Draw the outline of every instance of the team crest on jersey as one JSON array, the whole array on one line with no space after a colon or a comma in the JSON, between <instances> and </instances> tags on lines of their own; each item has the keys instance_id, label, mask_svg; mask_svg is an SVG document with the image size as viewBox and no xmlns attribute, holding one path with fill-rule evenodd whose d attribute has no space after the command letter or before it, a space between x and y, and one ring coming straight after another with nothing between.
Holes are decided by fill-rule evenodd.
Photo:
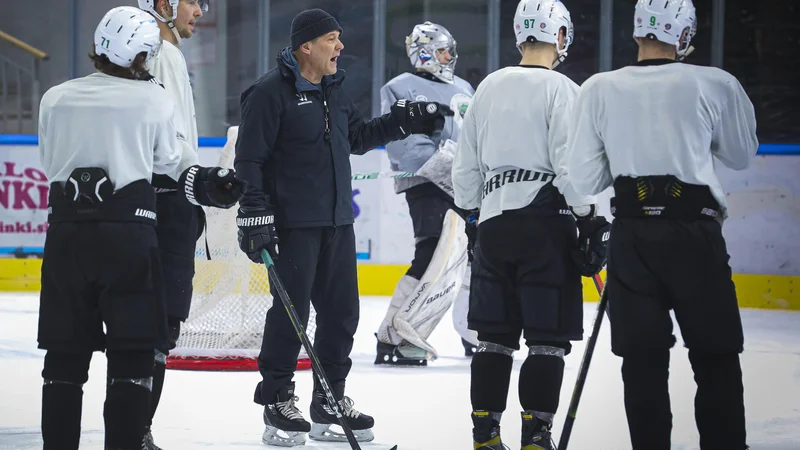
<instances>
[{"instance_id":1,"label":"team crest on jersey","mask_svg":"<svg viewBox=\"0 0 800 450\"><path fill-rule=\"evenodd\" d=\"M415 97L415 101L420 102L427 102L428 100L428 98L424 95L420 94Z\"/></svg>"},{"instance_id":2,"label":"team crest on jersey","mask_svg":"<svg viewBox=\"0 0 800 450\"><path fill-rule=\"evenodd\" d=\"M464 117L469 106L472 100L470 96L462 93L458 93L451 97L449 106L451 110L455 113L453 117L454 121L459 127L462 125Z\"/></svg>"}]
</instances>

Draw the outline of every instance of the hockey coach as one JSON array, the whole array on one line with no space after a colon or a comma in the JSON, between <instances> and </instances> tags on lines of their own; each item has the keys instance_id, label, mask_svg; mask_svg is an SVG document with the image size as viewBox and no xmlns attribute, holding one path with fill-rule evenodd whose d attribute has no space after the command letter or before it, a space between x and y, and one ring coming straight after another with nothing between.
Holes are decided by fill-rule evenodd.
<instances>
[{"instance_id":1,"label":"hockey coach","mask_svg":"<svg viewBox=\"0 0 800 450\"><path fill-rule=\"evenodd\" d=\"M239 177L247 182L237 219L240 246L253 262L262 263L260 252L265 248L275 261L276 269L303 322L307 323L312 300L317 314L315 349L353 430L369 432L373 419L352 409L352 401L342 402L345 381L351 366L350 353L359 318L359 305L352 197L350 157L414 134L437 135L451 109L438 103L397 101L386 115L365 121L355 104L342 89L345 78L344 71L337 68L337 60L344 47L340 39L342 30L335 18L320 9L302 11L294 18L291 28L291 45L278 53L276 66L241 94L241 120L236 145L235 169ZM263 378L255 389L255 403L265 406L267 432L274 428L292 432L309 432L309 425L295 407L293 376L301 344L284 308L275 307L268 310L258 365ZM312 422L324 426L336 421L316 380L311 409Z\"/></svg>"}]
</instances>

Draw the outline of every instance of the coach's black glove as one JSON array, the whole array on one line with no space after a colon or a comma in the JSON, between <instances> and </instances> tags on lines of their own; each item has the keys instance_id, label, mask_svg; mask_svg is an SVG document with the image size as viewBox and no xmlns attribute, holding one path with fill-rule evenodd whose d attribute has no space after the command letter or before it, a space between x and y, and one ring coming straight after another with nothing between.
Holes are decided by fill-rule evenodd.
<instances>
[{"instance_id":1,"label":"coach's black glove","mask_svg":"<svg viewBox=\"0 0 800 450\"><path fill-rule=\"evenodd\" d=\"M579 234L578 243L578 248L574 253L574 258L578 266L582 276L589 277L593 276L601 271L606 262L607 256L607 248L609 241L611 224L602 216L597 216L595 207L591 206L592 210L590 214L584 217L577 216L577 225Z\"/></svg>"},{"instance_id":2,"label":"coach's black glove","mask_svg":"<svg viewBox=\"0 0 800 450\"><path fill-rule=\"evenodd\" d=\"M208 206L227 209L235 205L241 199L246 182L236 178L234 170L217 167L203 167L195 165L188 168L181 174L178 184L182 189L188 201L194 205L203 206Z\"/></svg>"},{"instance_id":3,"label":"coach's black glove","mask_svg":"<svg viewBox=\"0 0 800 450\"><path fill-rule=\"evenodd\" d=\"M241 250L246 253L251 261L258 263L263 263L261 255L261 250L266 249L273 260L277 260L279 252L278 245L278 237L275 222L274 213L268 209L245 210L240 208L238 214L236 221L238 229L238 241Z\"/></svg>"},{"instance_id":4,"label":"coach's black glove","mask_svg":"<svg viewBox=\"0 0 800 450\"><path fill-rule=\"evenodd\" d=\"M448 106L433 102L411 102L403 99L395 102L391 107L390 113L393 119L395 120L404 136L408 136L412 134L424 134L430 136L435 136L440 134L444 126L446 116L454 116L453 112Z\"/></svg>"}]
</instances>

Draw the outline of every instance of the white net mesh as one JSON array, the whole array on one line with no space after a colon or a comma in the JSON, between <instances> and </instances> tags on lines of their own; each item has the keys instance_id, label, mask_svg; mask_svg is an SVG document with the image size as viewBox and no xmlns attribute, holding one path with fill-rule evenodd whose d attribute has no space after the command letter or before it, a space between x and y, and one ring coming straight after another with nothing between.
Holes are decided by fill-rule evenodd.
<instances>
[{"instance_id":1,"label":"white net mesh","mask_svg":"<svg viewBox=\"0 0 800 450\"><path fill-rule=\"evenodd\" d=\"M236 220L238 207L228 209L206 208L207 230L198 241L195 264L194 290L189 317L182 325L177 347L170 352L167 366L171 368L224 370L230 361L245 361L238 365L229 367L244 370L256 370L255 360L261 348L266 311L274 304L269 289L268 273L265 266L252 263L238 247ZM232 168L235 148L236 129L229 130L227 143L222 152L218 163L219 167ZM315 325L315 313L312 307L306 331L313 344ZM306 351L300 350L299 367L306 368L300 361L307 361ZM211 257L210 261L206 254L206 239ZM284 307L278 299L277 307Z\"/></svg>"}]
</instances>

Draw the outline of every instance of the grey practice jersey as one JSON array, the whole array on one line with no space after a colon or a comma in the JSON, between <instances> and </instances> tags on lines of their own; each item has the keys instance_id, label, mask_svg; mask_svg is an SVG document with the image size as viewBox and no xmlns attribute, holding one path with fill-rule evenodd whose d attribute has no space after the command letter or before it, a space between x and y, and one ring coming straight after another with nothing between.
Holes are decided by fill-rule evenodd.
<instances>
[{"instance_id":1,"label":"grey practice jersey","mask_svg":"<svg viewBox=\"0 0 800 450\"><path fill-rule=\"evenodd\" d=\"M565 198L568 205L578 207L597 203L595 197L579 195L572 187L567 176L566 155L567 133L571 104L579 87L563 74L540 67L516 67L504 68L489 75L479 86L472 103L466 114L453 164L453 183L456 205L467 210L479 208L481 221L500 215L503 211L523 208L531 204L542 187L551 182Z\"/></svg>"},{"instance_id":2,"label":"grey practice jersey","mask_svg":"<svg viewBox=\"0 0 800 450\"><path fill-rule=\"evenodd\" d=\"M97 167L105 169L116 191L135 181L144 179L150 182L153 173L170 174L176 169L180 161L181 152L177 142L173 114L174 107L172 101L164 96L164 89L154 82L130 80L98 73L94 73L85 77L67 81L48 90L41 99L39 123L39 152L42 165L49 182L65 182L74 169L82 167Z\"/></svg>"},{"instance_id":3,"label":"grey practice jersey","mask_svg":"<svg viewBox=\"0 0 800 450\"><path fill-rule=\"evenodd\" d=\"M382 113L386 114L397 100L404 99L411 101L430 101L448 105L455 113L453 117L448 117L441 135L434 140L427 136L418 134L410 136L400 141L391 142L386 146L392 170L416 173L434 154L442 141L449 139L457 142L464 115L470 104L474 91L468 82L456 76L452 84L436 81L410 73L404 73L394 78L381 88L381 97ZM413 186L427 182L427 179L419 177L395 179L395 191L399 193Z\"/></svg>"},{"instance_id":4,"label":"grey practice jersey","mask_svg":"<svg viewBox=\"0 0 800 450\"><path fill-rule=\"evenodd\" d=\"M723 70L680 63L661 64L657 61L595 75L585 82L573 108L570 132L570 175L577 190L587 194L596 194L611 186L617 176L673 175L685 183L707 185L722 208L722 218L728 217L725 195L715 172L713 156L731 169L740 170L746 168L758 149L754 108L738 80Z\"/></svg>"}]
</instances>

